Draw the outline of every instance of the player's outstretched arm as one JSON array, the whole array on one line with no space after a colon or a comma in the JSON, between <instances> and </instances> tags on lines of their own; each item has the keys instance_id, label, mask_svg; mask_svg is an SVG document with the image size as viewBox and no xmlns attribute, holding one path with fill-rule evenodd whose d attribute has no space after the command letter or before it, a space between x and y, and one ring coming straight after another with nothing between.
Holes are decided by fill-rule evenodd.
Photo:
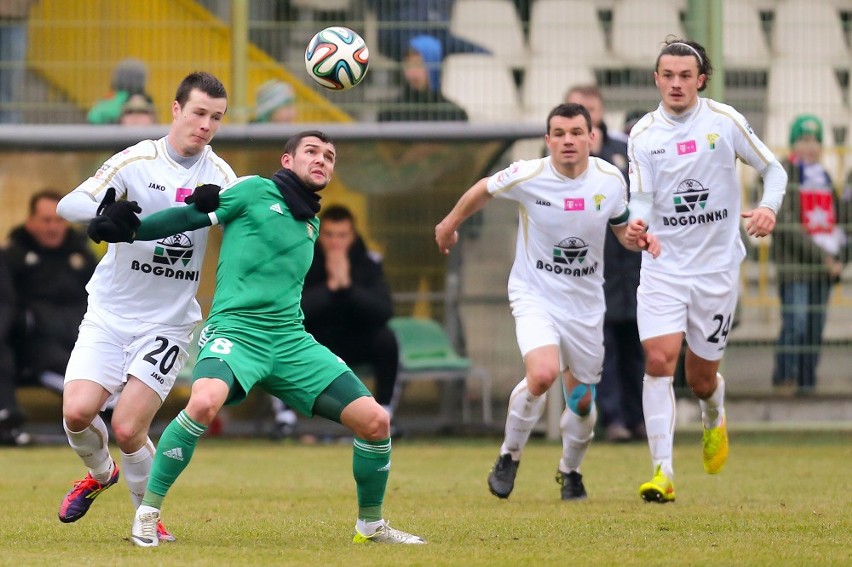
<instances>
[{"instance_id":1,"label":"player's outstretched arm","mask_svg":"<svg viewBox=\"0 0 852 567\"><path fill-rule=\"evenodd\" d=\"M488 178L483 178L464 193L450 212L435 228L435 240L440 252L448 255L450 250L458 241L457 229L465 220L478 211L485 207L492 197L487 188Z\"/></svg>"},{"instance_id":2,"label":"player's outstretched arm","mask_svg":"<svg viewBox=\"0 0 852 567\"><path fill-rule=\"evenodd\" d=\"M192 230L212 225L213 221L208 214L200 212L194 207L187 206L162 210L149 216L134 230L118 227L114 224L104 224L110 218L103 216L97 217L90 222L88 230L89 236L97 242L103 241L110 242L132 242L136 240L155 240L185 231Z\"/></svg>"},{"instance_id":3,"label":"player's outstretched arm","mask_svg":"<svg viewBox=\"0 0 852 567\"><path fill-rule=\"evenodd\" d=\"M151 215L143 220L137 231L135 240L155 240L176 234L181 232L194 230L212 225L213 221L210 215L190 206L165 209Z\"/></svg>"}]
</instances>

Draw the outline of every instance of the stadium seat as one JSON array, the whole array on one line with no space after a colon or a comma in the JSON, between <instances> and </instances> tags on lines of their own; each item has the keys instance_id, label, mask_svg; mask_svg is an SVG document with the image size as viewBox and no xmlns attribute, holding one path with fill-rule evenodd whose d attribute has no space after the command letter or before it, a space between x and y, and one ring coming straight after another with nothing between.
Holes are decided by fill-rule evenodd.
<instances>
[{"instance_id":1,"label":"stadium seat","mask_svg":"<svg viewBox=\"0 0 852 567\"><path fill-rule=\"evenodd\" d=\"M443 65L442 92L445 97L460 105L466 111L471 122L512 122L518 120L521 109L518 91L510 69L498 62L491 54L454 54L445 58Z\"/></svg>"},{"instance_id":2,"label":"stadium seat","mask_svg":"<svg viewBox=\"0 0 852 567\"><path fill-rule=\"evenodd\" d=\"M555 58L563 58L565 63L576 66L581 65L592 67L611 66L615 63L607 48L603 29L599 20L597 3L584 0L536 0L532 5L530 13L529 34L530 49L534 57Z\"/></svg>"},{"instance_id":3,"label":"stadium seat","mask_svg":"<svg viewBox=\"0 0 852 567\"><path fill-rule=\"evenodd\" d=\"M524 116L527 121L544 123L548 113L555 106L563 102L566 93L570 87L580 84L595 84L595 75L591 69L584 66L571 66L562 59L535 57L527 69L522 88L522 99L524 107Z\"/></svg>"},{"instance_id":4,"label":"stadium seat","mask_svg":"<svg viewBox=\"0 0 852 567\"><path fill-rule=\"evenodd\" d=\"M508 68L517 69L524 67L529 56L522 24L513 3L509 0L457 0L453 8L450 26L450 32L481 46L489 50L499 62L503 62Z\"/></svg>"},{"instance_id":5,"label":"stadium seat","mask_svg":"<svg viewBox=\"0 0 852 567\"><path fill-rule=\"evenodd\" d=\"M828 64L818 64L812 61L808 64L789 60L774 62L770 72L767 93L768 118L764 141L772 148L787 147L789 127L795 115L805 113L815 114L824 121L824 146L831 147L835 142L833 132L834 128L845 128L849 120L849 111L843 100L843 95L834 69Z\"/></svg>"},{"instance_id":6,"label":"stadium seat","mask_svg":"<svg viewBox=\"0 0 852 567\"><path fill-rule=\"evenodd\" d=\"M646 68L653 68L657 56L667 36L685 37L679 14L679 3L672 0L617 0L613 6L612 33L612 50L615 56L630 65Z\"/></svg>"},{"instance_id":7,"label":"stadium seat","mask_svg":"<svg viewBox=\"0 0 852 567\"><path fill-rule=\"evenodd\" d=\"M780 59L791 59L809 62L815 61L835 65L848 65L850 54L846 44L839 12L832 2L815 2L811 0L783 0L775 7L775 12L772 45L774 55Z\"/></svg>"},{"instance_id":8,"label":"stadium seat","mask_svg":"<svg viewBox=\"0 0 852 567\"><path fill-rule=\"evenodd\" d=\"M457 354L443 328L435 321L431 319L411 317L394 317L388 322L400 346L400 369L395 397L399 397L405 384L413 381L428 380L456 381L465 386L465 391L462 396L462 422L469 423L471 414L466 392L466 383L468 377L480 380L481 390L483 424L490 424L492 419L491 376L484 368L473 366L470 360ZM453 409L450 405L454 400L445 397L441 412L444 417L452 417Z\"/></svg>"},{"instance_id":9,"label":"stadium seat","mask_svg":"<svg viewBox=\"0 0 852 567\"><path fill-rule=\"evenodd\" d=\"M758 5L751 0L724 0L723 7L723 55L726 65L732 69L765 69L769 67L771 55L763 32Z\"/></svg>"}]
</instances>

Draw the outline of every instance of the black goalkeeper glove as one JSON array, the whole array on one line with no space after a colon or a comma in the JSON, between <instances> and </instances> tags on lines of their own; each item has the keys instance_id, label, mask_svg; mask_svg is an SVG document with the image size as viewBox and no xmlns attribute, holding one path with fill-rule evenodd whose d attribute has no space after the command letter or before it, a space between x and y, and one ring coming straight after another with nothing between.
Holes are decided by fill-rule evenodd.
<instances>
[{"instance_id":1,"label":"black goalkeeper glove","mask_svg":"<svg viewBox=\"0 0 852 567\"><path fill-rule=\"evenodd\" d=\"M185 203L190 204L194 204L197 210L204 213L209 213L215 211L219 206L219 194L221 187L214 184L204 184L197 187L190 196L185 199Z\"/></svg>"},{"instance_id":2,"label":"black goalkeeper glove","mask_svg":"<svg viewBox=\"0 0 852 567\"><path fill-rule=\"evenodd\" d=\"M132 242L136 231L141 222L137 215L141 210L137 202L124 200L116 201L116 190L110 186L96 212L96 217L91 220L87 229L87 233L97 244L102 241L113 242Z\"/></svg>"}]
</instances>

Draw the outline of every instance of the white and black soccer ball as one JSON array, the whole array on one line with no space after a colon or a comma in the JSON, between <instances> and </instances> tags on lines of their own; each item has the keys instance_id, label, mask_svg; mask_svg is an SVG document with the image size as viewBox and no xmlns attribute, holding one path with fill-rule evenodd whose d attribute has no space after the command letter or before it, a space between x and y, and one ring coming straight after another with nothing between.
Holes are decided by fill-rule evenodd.
<instances>
[{"instance_id":1,"label":"white and black soccer ball","mask_svg":"<svg viewBox=\"0 0 852 567\"><path fill-rule=\"evenodd\" d=\"M320 85L330 90L343 90L351 88L359 84L366 74L369 64L369 51L362 37L349 28L340 26L332 26L324 29L315 34L308 44L305 54L305 63L308 74Z\"/></svg>"}]
</instances>

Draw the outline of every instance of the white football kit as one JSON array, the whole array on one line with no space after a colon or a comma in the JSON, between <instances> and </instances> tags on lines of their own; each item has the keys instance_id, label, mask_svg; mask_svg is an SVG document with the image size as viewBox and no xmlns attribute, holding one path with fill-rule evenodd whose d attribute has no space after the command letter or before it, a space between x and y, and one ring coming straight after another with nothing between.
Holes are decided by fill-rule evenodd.
<instances>
[{"instance_id":1,"label":"white football kit","mask_svg":"<svg viewBox=\"0 0 852 567\"><path fill-rule=\"evenodd\" d=\"M194 328L201 317L201 310L196 298L207 241L208 228L173 235L160 240L110 244L87 286L89 305L66 371L66 381L81 379L93 380L112 393L119 392L128 373L140 379L165 398L186 358L186 349ZM232 169L207 146L197 157L182 158L169 148L165 137L158 140L145 140L109 158L97 171L60 202L58 212L71 222L85 222L92 218L107 189L115 187L117 200L123 197L137 202L142 210L141 218L166 208L185 206L184 201L198 185L209 184L224 186L237 178Z\"/></svg>"},{"instance_id":2,"label":"white football kit","mask_svg":"<svg viewBox=\"0 0 852 567\"><path fill-rule=\"evenodd\" d=\"M739 267L746 253L740 234L741 190L736 165L737 158L763 173L776 158L754 133L742 115L730 106L699 97L697 107L683 116L674 118L664 112L662 106L645 116L634 126L628 141L630 193L651 193L654 200L648 220L649 231L659 238L662 253L655 259L644 252L638 296L637 320L641 339L685 331L687 342L696 354L709 360L720 360L726 343L737 300Z\"/></svg>"},{"instance_id":3,"label":"white football kit","mask_svg":"<svg viewBox=\"0 0 852 567\"><path fill-rule=\"evenodd\" d=\"M553 344L559 345L563 363L579 381L591 384L599 381L603 358L602 324L605 310L603 266L603 253L606 234L611 225L624 224L627 219L626 185L620 170L601 159L591 157L586 171L574 180L555 172L550 156L540 159L516 162L488 180L487 189L495 197L516 201L519 206L519 224L515 257L509 278L508 291L516 326L518 342L522 355L537 347Z\"/></svg>"}]
</instances>

